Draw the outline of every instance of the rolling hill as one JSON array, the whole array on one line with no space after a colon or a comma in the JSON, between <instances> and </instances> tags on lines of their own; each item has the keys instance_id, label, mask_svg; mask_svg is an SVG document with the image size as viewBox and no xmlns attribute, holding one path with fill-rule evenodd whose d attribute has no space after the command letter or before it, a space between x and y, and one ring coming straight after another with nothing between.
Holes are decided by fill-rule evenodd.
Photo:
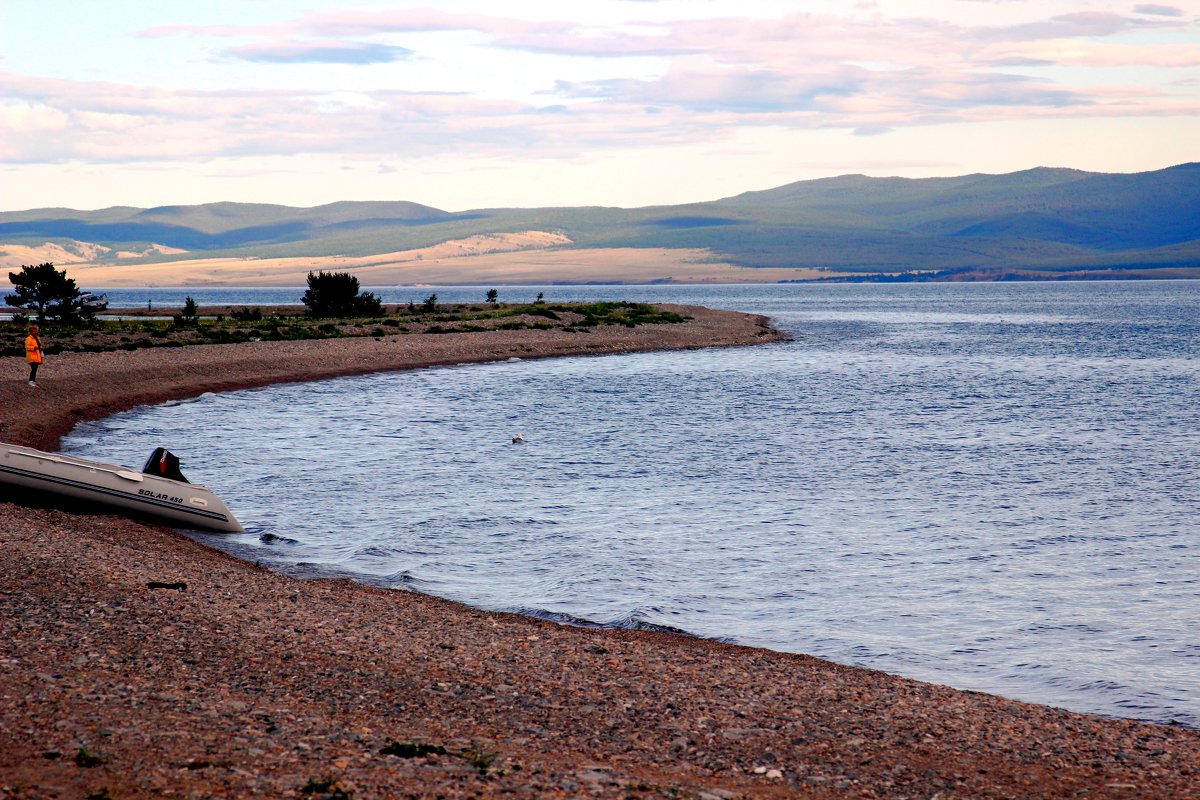
<instances>
[{"instance_id":1,"label":"rolling hill","mask_svg":"<svg viewBox=\"0 0 1200 800\"><path fill-rule=\"evenodd\" d=\"M131 264L213 259L355 258L433 248L448 242L534 231L553 233L555 249L680 249L707 253L713 261L746 268L809 268L848 278L975 279L1083 277L1200 277L1200 162L1151 172L1116 175L1046 167L1007 174L925 179L877 178L855 175L799 182L709 202L628 209L600 207L484 209L453 213L409 202L342 202L311 208L231 202L146 209L115 207L90 212L59 208L0 213L0 249L46 245L87 250L87 264Z\"/></svg>"}]
</instances>

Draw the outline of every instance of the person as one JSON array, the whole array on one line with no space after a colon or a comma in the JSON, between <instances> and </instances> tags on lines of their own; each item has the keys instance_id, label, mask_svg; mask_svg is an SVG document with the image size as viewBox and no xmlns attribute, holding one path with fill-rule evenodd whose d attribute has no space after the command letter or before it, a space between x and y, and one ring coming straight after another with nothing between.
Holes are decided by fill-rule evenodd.
<instances>
[{"instance_id":1,"label":"person","mask_svg":"<svg viewBox=\"0 0 1200 800\"><path fill-rule=\"evenodd\" d=\"M38 367L43 363L44 359L42 348L42 343L39 334L39 329L37 325L32 325L29 330L29 334L25 340L26 357L30 367L29 382L29 386L37 387L36 378Z\"/></svg>"}]
</instances>

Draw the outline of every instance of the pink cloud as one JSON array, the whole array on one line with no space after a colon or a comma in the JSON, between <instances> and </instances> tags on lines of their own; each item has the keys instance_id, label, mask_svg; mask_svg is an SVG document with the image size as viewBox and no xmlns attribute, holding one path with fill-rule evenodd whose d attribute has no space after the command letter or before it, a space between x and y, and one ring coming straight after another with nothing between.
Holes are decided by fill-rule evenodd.
<instances>
[{"instance_id":1,"label":"pink cloud","mask_svg":"<svg viewBox=\"0 0 1200 800\"><path fill-rule=\"evenodd\" d=\"M360 36L384 33L448 31L478 31L500 37L529 34L538 32L549 33L560 32L577 27L572 22L534 22L510 18L476 14L457 14L429 8L369 11L365 10L335 9L307 14L294 22L298 30L317 35L342 36Z\"/></svg>"},{"instance_id":2,"label":"pink cloud","mask_svg":"<svg viewBox=\"0 0 1200 800\"><path fill-rule=\"evenodd\" d=\"M457 14L429 8L413 9L371 10L335 9L309 13L289 22L258 25L170 25L144 29L138 34L147 37L165 37L183 35L219 38L239 37L305 35L328 37L370 36L379 34L448 31L476 31L499 37L562 32L575 27L574 23L562 22L539 23L510 18L476 14Z\"/></svg>"},{"instance_id":3,"label":"pink cloud","mask_svg":"<svg viewBox=\"0 0 1200 800\"><path fill-rule=\"evenodd\" d=\"M1119 15L1114 13L1086 11L1055 16L1047 20L999 28L984 29L979 32L979 38L1022 41L1041 39L1050 39L1111 36L1131 30L1163 24Z\"/></svg>"},{"instance_id":4,"label":"pink cloud","mask_svg":"<svg viewBox=\"0 0 1200 800\"><path fill-rule=\"evenodd\" d=\"M1089 42L1075 43L1067 50L1051 42L1033 42L1017 46L1008 52L1013 54L1000 59L997 63L1019 64L1021 59L1027 59L1028 63L1039 65L1055 64L1078 67L1092 67L1109 68L1149 66L1163 68L1183 68L1200 66L1200 47L1189 44L1157 43L1152 45L1137 45Z\"/></svg>"},{"instance_id":5,"label":"pink cloud","mask_svg":"<svg viewBox=\"0 0 1200 800\"><path fill-rule=\"evenodd\" d=\"M143 30L145 36L193 36L250 41L220 43L227 58L283 65L298 63L376 64L407 59L412 51L371 37L437 31L476 31L491 47L596 58L587 79L557 80L548 59L543 107L523 101L417 91L358 91L352 103L312 89L201 91L6 76L4 105L10 114L0 152L9 161L63 160L206 159L237 155L331 153L373 158L444 154L577 154L591 148L614 148L714 140L742 127L840 128L875 136L897 128L971 120L1007 120L1056 116L1194 114L1199 103L1184 90L1121 84L1056 86L1031 68L1060 65L1088 67L1197 67L1199 52L1191 43L1127 44L1107 37L1148 26L1177 31L1182 23L1159 6L1138 6L1151 20L1097 12L1066 14L1012 27L968 27L937 20L794 13L775 19L694 19L620 29L594 29L566 21L535 22L478 14L453 14L434 9L326 10L278 24L251 26L174 26ZM659 73L616 77L602 58L659 56Z\"/></svg>"},{"instance_id":6,"label":"pink cloud","mask_svg":"<svg viewBox=\"0 0 1200 800\"><path fill-rule=\"evenodd\" d=\"M1182 9L1173 6L1169 6L1152 4L1141 4L1134 7L1136 13L1155 16L1174 17L1181 17L1185 14Z\"/></svg>"},{"instance_id":7,"label":"pink cloud","mask_svg":"<svg viewBox=\"0 0 1200 800\"><path fill-rule=\"evenodd\" d=\"M367 102L344 104L320 92L244 90L237 92L168 91L108 83L87 83L0 74L8 91L0 110L4 114L6 135L0 143L0 157L10 163L85 161L94 163L166 160L208 160L225 157L335 153L351 157L429 156L448 153L459 155L498 155L537 149L546 155L578 153L579 148L598 143L696 133L695 123L665 115L633 119L627 106L615 106L547 115L524 103L467 96L386 91L364 93Z\"/></svg>"},{"instance_id":8,"label":"pink cloud","mask_svg":"<svg viewBox=\"0 0 1200 800\"><path fill-rule=\"evenodd\" d=\"M979 53L979 40L1017 44L1071 38L1085 42L1147 27L1175 29L1186 23L1173 17L1171 6L1143 5L1137 9L1158 19L1131 17L1109 12L1075 12L1008 27L962 27L935 19L796 13L772 19L735 18L685 19L651 25L597 29L566 21L531 21L492 15L451 13L430 8L373 10L333 9L311 13L284 23L256 26L172 26L143 30L144 36L193 35L260 38L259 42L229 48L224 52L235 57L284 63L311 60L368 63L395 59L401 51L353 40L383 35L440 31L473 31L485 36L489 46L545 54L597 58L657 56L673 60L703 54L717 62L785 72L827 69L830 62L893 62L901 67L926 66L951 60L983 67L1030 65L1023 54Z\"/></svg>"},{"instance_id":9,"label":"pink cloud","mask_svg":"<svg viewBox=\"0 0 1200 800\"><path fill-rule=\"evenodd\" d=\"M559 83L558 91L572 96L599 98L630 103L675 106L700 111L732 111L755 112L792 111L811 108L820 96L853 94L860 90L866 71L856 68L835 66L819 73L794 74L766 69L722 67L702 58L674 62L663 78L652 80L615 80L580 83Z\"/></svg>"}]
</instances>

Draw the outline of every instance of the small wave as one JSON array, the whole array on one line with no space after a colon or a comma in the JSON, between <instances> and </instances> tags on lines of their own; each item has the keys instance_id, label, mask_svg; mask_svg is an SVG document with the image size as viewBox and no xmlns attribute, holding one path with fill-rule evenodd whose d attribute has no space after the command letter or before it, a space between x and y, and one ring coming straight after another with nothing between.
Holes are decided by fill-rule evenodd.
<instances>
[{"instance_id":1,"label":"small wave","mask_svg":"<svg viewBox=\"0 0 1200 800\"><path fill-rule=\"evenodd\" d=\"M353 559L366 558L386 558L395 556L403 551L399 548L372 545L356 550L353 555Z\"/></svg>"},{"instance_id":2,"label":"small wave","mask_svg":"<svg viewBox=\"0 0 1200 800\"><path fill-rule=\"evenodd\" d=\"M684 629L648 621L645 617L648 610L637 609L602 626L603 627L633 630L646 630L683 635L695 638L703 638Z\"/></svg>"},{"instance_id":3,"label":"small wave","mask_svg":"<svg viewBox=\"0 0 1200 800\"><path fill-rule=\"evenodd\" d=\"M390 574L370 579L369 583L387 588L405 589L425 594L431 583L418 577L408 570L401 570Z\"/></svg>"},{"instance_id":4,"label":"small wave","mask_svg":"<svg viewBox=\"0 0 1200 800\"><path fill-rule=\"evenodd\" d=\"M507 612L549 621L574 627L593 628L604 628L602 624L585 618L579 617L563 612L555 612L543 609L524 607L510 607L502 610Z\"/></svg>"},{"instance_id":5,"label":"small wave","mask_svg":"<svg viewBox=\"0 0 1200 800\"><path fill-rule=\"evenodd\" d=\"M732 639L725 637L705 637L680 628L647 621L640 610L636 610L610 621L600 622L565 613L536 608L522 607L513 607L502 610L509 612L576 627L599 629L637 630L661 632L693 638L706 638L731 644Z\"/></svg>"},{"instance_id":6,"label":"small wave","mask_svg":"<svg viewBox=\"0 0 1200 800\"><path fill-rule=\"evenodd\" d=\"M167 401L161 404L161 407L170 408L194 403L215 396L214 392L205 392L197 396Z\"/></svg>"}]
</instances>

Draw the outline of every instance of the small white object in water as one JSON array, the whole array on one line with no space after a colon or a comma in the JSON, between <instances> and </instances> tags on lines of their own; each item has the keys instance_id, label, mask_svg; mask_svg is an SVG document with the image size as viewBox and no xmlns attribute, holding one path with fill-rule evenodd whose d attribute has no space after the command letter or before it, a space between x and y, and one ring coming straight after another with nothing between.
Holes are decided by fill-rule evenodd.
<instances>
[{"instance_id":1,"label":"small white object in water","mask_svg":"<svg viewBox=\"0 0 1200 800\"><path fill-rule=\"evenodd\" d=\"M523 432L512 437L512 441L514 444L518 443L522 443L525 441L524 437Z\"/></svg>"}]
</instances>

